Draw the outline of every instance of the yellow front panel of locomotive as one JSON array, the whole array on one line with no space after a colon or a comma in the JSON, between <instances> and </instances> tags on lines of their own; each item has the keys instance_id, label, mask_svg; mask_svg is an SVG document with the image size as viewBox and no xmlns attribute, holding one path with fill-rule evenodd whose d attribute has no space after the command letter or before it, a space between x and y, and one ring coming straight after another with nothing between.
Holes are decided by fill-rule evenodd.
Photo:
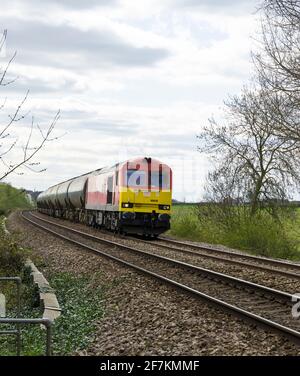
<instances>
[{"instance_id":1,"label":"yellow front panel of locomotive","mask_svg":"<svg viewBox=\"0 0 300 376\"><path fill-rule=\"evenodd\" d=\"M163 210L159 209L159 205L169 205L171 209L171 204L172 196L170 191L149 191L127 188L123 188L120 194L119 211L124 211L150 213L151 213L154 209L156 213L163 213L170 214L170 210ZM129 203L133 204L133 207L127 208L122 207L122 203Z\"/></svg>"}]
</instances>

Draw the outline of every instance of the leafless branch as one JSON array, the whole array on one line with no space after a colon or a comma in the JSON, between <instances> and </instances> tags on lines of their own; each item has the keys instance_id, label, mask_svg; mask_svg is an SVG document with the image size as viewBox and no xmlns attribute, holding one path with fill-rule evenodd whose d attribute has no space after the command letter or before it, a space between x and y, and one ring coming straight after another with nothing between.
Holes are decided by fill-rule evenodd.
<instances>
[{"instance_id":1,"label":"leafless branch","mask_svg":"<svg viewBox=\"0 0 300 376\"><path fill-rule=\"evenodd\" d=\"M24 113L23 109L29 95L29 89L23 98L12 113L8 114L8 121L0 127L0 138L1 142L0 149L0 160L3 167L0 171L0 181L6 178L13 173L20 175L23 174L21 167L36 172L41 172L45 170L44 168L39 168L40 162L34 160L38 153L45 145L45 144L58 138L52 136L54 128L60 116L60 111L57 112L49 126L44 131L40 125L35 123L33 115L32 117L28 135L18 138L17 136L18 132L16 128L16 123L20 122L25 119L29 112ZM0 66L0 89L4 89L8 85L13 84L17 78L11 79L7 79L7 75L10 68L16 57L16 51L8 61L2 70ZM0 53L7 39L7 30L4 30L0 39ZM0 105L0 110L3 110L6 104L6 97ZM37 133L39 140L34 142L37 138L33 136ZM21 149L21 153L15 153ZM23 141L23 145L18 144ZM11 157L14 153L14 158Z\"/></svg>"},{"instance_id":2,"label":"leafless branch","mask_svg":"<svg viewBox=\"0 0 300 376\"><path fill-rule=\"evenodd\" d=\"M262 8L261 45L261 50L253 54L253 58L259 81L261 86L285 98L285 107L290 109L289 113L284 116L278 114L278 122L276 126L276 131L282 133L282 135L293 139L300 139L300 38L300 4L298 0L264 0Z\"/></svg>"},{"instance_id":3,"label":"leafless branch","mask_svg":"<svg viewBox=\"0 0 300 376\"><path fill-rule=\"evenodd\" d=\"M0 86L6 86L16 81L18 77L16 77L10 80L5 82L4 80L5 80L7 73L9 68L16 56L17 52L14 52L13 56L11 57L6 66L3 70L0 76Z\"/></svg>"},{"instance_id":4,"label":"leafless branch","mask_svg":"<svg viewBox=\"0 0 300 376\"><path fill-rule=\"evenodd\" d=\"M210 119L210 123L199 136L199 151L214 156L217 167L214 173L210 175L210 193L218 200L224 200L230 198L231 200L251 203L252 213L255 213L263 201L270 200L282 200L286 198L289 187L299 183L300 179L299 167L300 159L300 141L284 137L279 133L274 132L279 118L286 115L289 110L286 106L285 98L263 89L250 90L245 88L241 96L232 98L226 102L226 125L217 124L214 119Z\"/></svg>"},{"instance_id":5,"label":"leafless branch","mask_svg":"<svg viewBox=\"0 0 300 376\"><path fill-rule=\"evenodd\" d=\"M32 117L32 120L30 130L23 149L23 158L18 162L14 164L7 165L7 170L0 177L0 181L6 178L10 174L17 171L22 166L32 171L39 172L45 171L44 169L36 170L31 166L38 165L38 163L29 163L45 145L46 143L58 138L57 137L53 138L50 137L60 116L60 109L55 115L52 121L45 134L43 134L42 139L37 145L31 145L31 141L34 128L34 121ZM40 126L39 129L40 131Z\"/></svg>"}]
</instances>

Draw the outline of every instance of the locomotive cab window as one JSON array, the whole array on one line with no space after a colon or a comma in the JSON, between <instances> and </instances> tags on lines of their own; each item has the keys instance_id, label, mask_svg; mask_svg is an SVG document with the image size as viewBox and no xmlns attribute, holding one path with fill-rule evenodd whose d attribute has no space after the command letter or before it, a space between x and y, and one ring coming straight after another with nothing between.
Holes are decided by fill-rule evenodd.
<instances>
[{"instance_id":1,"label":"locomotive cab window","mask_svg":"<svg viewBox=\"0 0 300 376\"><path fill-rule=\"evenodd\" d=\"M151 173L151 187L156 188L160 187L160 185L162 189L170 189L170 179L169 174L165 172L153 171Z\"/></svg>"},{"instance_id":2,"label":"locomotive cab window","mask_svg":"<svg viewBox=\"0 0 300 376\"><path fill-rule=\"evenodd\" d=\"M119 176L119 172L117 169L115 176L115 185L118 186L119 185L118 180Z\"/></svg>"},{"instance_id":3,"label":"locomotive cab window","mask_svg":"<svg viewBox=\"0 0 300 376\"><path fill-rule=\"evenodd\" d=\"M108 177L107 184L107 204L112 204L113 190L113 176L109 176L111 177Z\"/></svg>"},{"instance_id":4,"label":"locomotive cab window","mask_svg":"<svg viewBox=\"0 0 300 376\"><path fill-rule=\"evenodd\" d=\"M135 170L127 170L126 179L127 186L132 187L146 186L147 184L146 179L146 175L145 171Z\"/></svg>"}]
</instances>

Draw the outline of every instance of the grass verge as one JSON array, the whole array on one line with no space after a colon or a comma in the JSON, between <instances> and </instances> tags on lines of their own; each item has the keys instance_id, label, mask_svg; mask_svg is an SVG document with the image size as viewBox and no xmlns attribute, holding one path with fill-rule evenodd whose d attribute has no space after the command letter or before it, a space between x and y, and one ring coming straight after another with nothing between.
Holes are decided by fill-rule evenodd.
<instances>
[{"instance_id":1,"label":"grass verge","mask_svg":"<svg viewBox=\"0 0 300 376\"><path fill-rule=\"evenodd\" d=\"M80 275L76 275L69 273L56 273L47 277L51 286L55 289L58 300L62 309L62 315L55 322L53 333L53 355L70 355L77 351L85 349L92 339L95 328L95 321L101 318L104 312L103 303L104 292L100 286L92 286L90 276ZM45 354L45 331L38 326L23 327L22 334L22 355L33 356ZM27 284L23 296L23 303L22 316L34 318L41 317L40 309L37 305L34 296L33 285ZM0 355L15 355L14 341L10 337L6 337L1 340Z\"/></svg>"},{"instance_id":2,"label":"grass verge","mask_svg":"<svg viewBox=\"0 0 300 376\"><path fill-rule=\"evenodd\" d=\"M95 282L97 275L90 276L67 273L51 273L47 277L51 286L56 292L57 297L62 310L62 315L55 322L53 333L53 351L55 355L70 355L77 351L85 349L92 338L95 327L95 321L103 316L103 302L104 290ZM42 315L36 296L36 292L33 285L28 277L24 273L24 265L25 261L31 254L30 250L21 248L17 244L17 239L11 235L5 235L3 227L0 225L0 276L18 276L22 278L22 309L21 316L24 318L40 318ZM45 352L45 331L38 326L23 326L22 331L22 355L43 355ZM11 283L0 283L0 292L5 295L7 303L7 317L16 317L16 290L15 285ZM15 337L11 336L0 336L0 356L9 355L15 355Z\"/></svg>"}]
</instances>

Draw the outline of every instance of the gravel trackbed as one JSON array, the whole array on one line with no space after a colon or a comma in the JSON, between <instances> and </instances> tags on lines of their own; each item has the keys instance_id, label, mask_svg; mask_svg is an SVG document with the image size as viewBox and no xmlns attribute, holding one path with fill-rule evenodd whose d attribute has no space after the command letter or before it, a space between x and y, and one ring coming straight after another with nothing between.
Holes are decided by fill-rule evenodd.
<instances>
[{"instance_id":1,"label":"gravel trackbed","mask_svg":"<svg viewBox=\"0 0 300 376\"><path fill-rule=\"evenodd\" d=\"M63 271L90 275L91 285L100 285L105 287L105 315L97 324L95 332L87 349L73 355L300 355L300 348L276 334L257 328L194 298L188 296L169 287L107 259L89 253L34 227L19 217L18 213L12 213L8 219L7 226L9 230L19 232L21 245L31 247L35 255L39 256L45 266L41 271L45 273Z\"/></svg>"}]
</instances>

